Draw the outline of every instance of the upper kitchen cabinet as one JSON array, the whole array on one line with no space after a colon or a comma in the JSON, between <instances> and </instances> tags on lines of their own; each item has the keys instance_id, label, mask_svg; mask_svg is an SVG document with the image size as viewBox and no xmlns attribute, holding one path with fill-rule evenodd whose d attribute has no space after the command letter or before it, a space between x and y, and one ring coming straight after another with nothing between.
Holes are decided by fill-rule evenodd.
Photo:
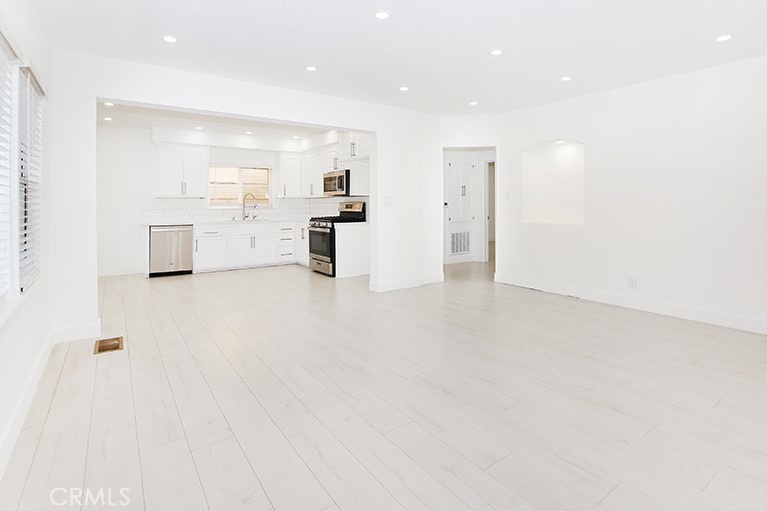
<instances>
[{"instance_id":1,"label":"upper kitchen cabinet","mask_svg":"<svg viewBox=\"0 0 767 511\"><path fill-rule=\"evenodd\" d=\"M314 197L323 196L323 175L326 170L327 160L326 150L308 153L301 156L301 177L302 195L306 197Z\"/></svg>"},{"instance_id":2,"label":"upper kitchen cabinet","mask_svg":"<svg viewBox=\"0 0 767 511\"><path fill-rule=\"evenodd\" d=\"M209 151L207 147L167 144L156 144L156 157L154 197L178 197L203 198L207 196L209 183Z\"/></svg>"},{"instance_id":3,"label":"upper kitchen cabinet","mask_svg":"<svg viewBox=\"0 0 767 511\"><path fill-rule=\"evenodd\" d=\"M359 159L368 158L370 154L370 135L362 132L346 131L339 131L339 144L338 157L341 161L353 159Z\"/></svg>"},{"instance_id":4,"label":"upper kitchen cabinet","mask_svg":"<svg viewBox=\"0 0 767 511\"><path fill-rule=\"evenodd\" d=\"M280 158L280 165L277 184L277 195L280 197L299 197L302 195L301 184L301 156L296 153L281 153Z\"/></svg>"},{"instance_id":5,"label":"upper kitchen cabinet","mask_svg":"<svg viewBox=\"0 0 767 511\"><path fill-rule=\"evenodd\" d=\"M331 171L339 169L339 161L338 150L335 145L326 151L326 171Z\"/></svg>"}]
</instances>

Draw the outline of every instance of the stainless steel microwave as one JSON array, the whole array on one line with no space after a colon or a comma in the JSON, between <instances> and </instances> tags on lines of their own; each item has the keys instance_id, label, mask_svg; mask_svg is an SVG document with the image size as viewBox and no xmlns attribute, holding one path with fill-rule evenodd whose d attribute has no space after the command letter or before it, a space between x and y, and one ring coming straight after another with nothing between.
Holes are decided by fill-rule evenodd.
<instances>
[{"instance_id":1,"label":"stainless steel microwave","mask_svg":"<svg viewBox=\"0 0 767 511\"><path fill-rule=\"evenodd\" d=\"M340 170L323 173L323 194L326 196L350 196L350 189L349 185L350 181L350 172L349 168L344 170Z\"/></svg>"}]
</instances>

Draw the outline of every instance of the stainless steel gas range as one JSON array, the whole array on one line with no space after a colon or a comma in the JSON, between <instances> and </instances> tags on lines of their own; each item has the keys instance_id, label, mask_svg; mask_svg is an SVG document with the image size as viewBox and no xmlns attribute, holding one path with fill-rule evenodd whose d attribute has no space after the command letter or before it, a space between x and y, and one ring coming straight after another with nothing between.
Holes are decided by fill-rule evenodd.
<instances>
[{"instance_id":1,"label":"stainless steel gas range","mask_svg":"<svg viewBox=\"0 0 767 511\"><path fill-rule=\"evenodd\" d=\"M350 222L366 222L365 202L340 202L339 207L339 215L326 217L312 217L309 224L310 260L310 269L334 277L336 273L335 262L336 257L335 224Z\"/></svg>"}]
</instances>

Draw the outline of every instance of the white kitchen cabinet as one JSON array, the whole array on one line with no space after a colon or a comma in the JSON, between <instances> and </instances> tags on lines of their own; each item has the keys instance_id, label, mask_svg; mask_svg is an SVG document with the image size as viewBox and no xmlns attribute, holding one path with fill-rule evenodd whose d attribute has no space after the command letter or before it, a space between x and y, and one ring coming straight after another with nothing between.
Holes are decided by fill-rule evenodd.
<instances>
[{"instance_id":1,"label":"white kitchen cabinet","mask_svg":"<svg viewBox=\"0 0 767 511\"><path fill-rule=\"evenodd\" d=\"M253 242L254 236L249 234L243 235L232 235L228 237L228 244L227 267L233 268L238 267L246 267L253 264Z\"/></svg>"},{"instance_id":2,"label":"white kitchen cabinet","mask_svg":"<svg viewBox=\"0 0 767 511\"><path fill-rule=\"evenodd\" d=\"M296 262L295 247L294 224L279 222L251 222L244 221L224 224L195 226L195 248L194 271L200 272L292 263Z\"/></svg>"},{"instance_id":3,"label":"white kitchen cabinet","mask_svg":"<svg viewBox=\"0 0 767 511\"><path fill-rule=\"evenodd\" d=\"M277 262L277 258L275 257L276 247L276 235L273 233L266 233L262 234L254 235L254 244L252 265L265 265Z\"/></svg>"},{"instance_id":4,"label":"white kitchen cabinet","mask_svg":"<svg viewBox=\"0 0 767 511\"><path fill-rule=\"evenodd\" d=\"M326 150L326 171L331 171L339 169L338 147L334 147Z\"/></svg>"},{"instance_id":5,"label":"white kitchen cabinet","mask_svg":"<svg viewBox=\"0 0 767 511\"><path fill-rule=\"evenodd\" d=\"M302 195L301 184L301 156L296 153L281 153L277 195L280 197L298 197Z\"/></svg>"},{"instance_id":6,"label":"white kitchen cabinet","mask_svg":"<svg viewBox=\"0 0 767 511\"><path fill-rule=\"evenodd\" d=\"M210 175L209 149L206 147L190 147L183 150L184 191L186 196L203 198L208 196L209 189Z\"/></svg>"},{"instance_id":7,"label":"white kitchen cabinet","mask_svg":"<svg viewBox=\"0 0 767 511\"><path fill-rule=\"evenodd\" d=\"M154 197L185 197L204 198L208 195L209 173L209 151L207 147L181 145L173 144L157 144L155 152L155 174Z\"/></svg>"},{"instance_id":8,"label":"white kitchen cabinet","mask_svg":"<svg viewBox=\"0 0 767 511\"><path fill-rule=\"evenodd\" d=\"M359 159L369 158L370 152L370 135L367 133L351 131L341 131L339 134L339 145L338 156L340 160Z\"/></svg>"},{"instance_id":9,"label":"white kitchen cabinet","mask_svg":"<svg viewBox=\"0 0 767 511\"><path fill-rule=\"evenodd\" d=\"M194 264L194 271L209 271L227 268L227 256L228 250L226 237L222 235L203 235L195 237L195 248L193 266Z\"/></svg>"},{"instance_id":10,"label":"white kitchen cabinet","mask_svg":"<svg viewBox=\"0 0 767 511\"><path fill-rule=\"evenodd\" d=\"M350 170L349 176L350 192L351 196L370 196L370 164L369 159L359 160L352 159L340 162L340 168Z\"/></svg>"},{"instance_id":11,"label":"white kitchen cabinet","mask_svg":"<svg viewBox=\"0 0 767 511\"><path fill-rule=\"evenodd\" d=\"M295 256L298 263L304 266L309 266L309 239L308 224L301 224L296 228L295 237Z\"/></svg>"},{"instance_id":12,"label":"white kitchen cabinet","mask_svg":"<svg viewBox=\"0 0 767 511\"><path fill-rule=\"evenodd\" d=\"M323 196L323 175L326 170L326 155L324 151L316 151L302 155L301 160L301 173L302 195L308 197Z\"/></svg>"}]
</instances>

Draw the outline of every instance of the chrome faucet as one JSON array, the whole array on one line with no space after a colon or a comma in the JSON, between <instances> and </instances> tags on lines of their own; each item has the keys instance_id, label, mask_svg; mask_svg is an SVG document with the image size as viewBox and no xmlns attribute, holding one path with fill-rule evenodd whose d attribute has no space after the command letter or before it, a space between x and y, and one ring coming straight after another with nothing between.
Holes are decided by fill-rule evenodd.
<instances>
[{"instance_id":1,"label":"chrome faucet","mask_svg":"<svg viewBox=\"0 0 767 511\"><path fill-rule=\"evenodd\" d=\"M253 208L254 212L252 218L256 219L255 211L257 204L257 199L253 193L247 193L243 196L242 213L242 219L245 220L249 218L249 213L246 213L246 200L249 196L253 199L254 203Z\"/></svg>"}]
</instances>

